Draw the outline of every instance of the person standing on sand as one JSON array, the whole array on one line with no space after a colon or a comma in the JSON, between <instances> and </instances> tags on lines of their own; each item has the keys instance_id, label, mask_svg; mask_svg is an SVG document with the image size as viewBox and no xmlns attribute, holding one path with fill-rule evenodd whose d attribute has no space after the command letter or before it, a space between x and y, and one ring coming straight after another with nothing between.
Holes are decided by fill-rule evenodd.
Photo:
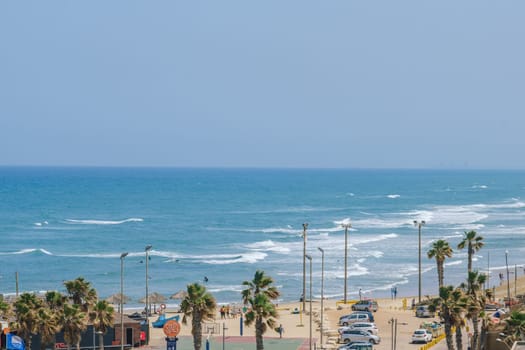
<instances>
[{"instance_id":1,"label":"person standing on sand","mask_svg":"<svg viewBox=\"0 0 525 350\"><path fill-rule=\"evenodd\" d=\"M394 299L397 299L397 286L394 286Z\"/></svg>"}]
</instances>

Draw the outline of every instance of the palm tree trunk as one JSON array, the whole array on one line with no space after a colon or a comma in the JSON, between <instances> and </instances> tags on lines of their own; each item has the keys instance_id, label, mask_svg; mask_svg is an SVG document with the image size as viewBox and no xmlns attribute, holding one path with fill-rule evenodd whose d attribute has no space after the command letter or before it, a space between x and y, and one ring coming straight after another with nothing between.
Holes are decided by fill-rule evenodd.
<instances>
[{"instance_id":1,"label":"palm tree trunk","mask_svg":"<svg viewBox=\"0 0 525 350\"><path fill-rule=\"evenodd\" d=\"M99 333L99 348L100 350L104 350L104 335L101 331L101 333Z\"/></svg>"},{"instance_id":2,"label":"palm tree trunk","mask_svg":"<svg viewBox=\"0 0 525 350\"><path fill-rule=\"evenodd\" d=\"M474 314L472 317L473 329L473 337L472 348L473 350L477 350L478 349L479 335L479 322L478 315Z\"/></svg>"},{"instance_id":3,"label":"palm tree trunk","mask_svg":"<svg viewBox=\"0 0 525 350\"><path fill-rule=\"evenodd\" d=\"M263 337L263 321L261 317L257 317L255 330L256 332L256 349L259 350L264 350Z\"/></svg>"},{"instance_id":4,"label":"palm tree trunk","mask_svg":"<svg viewBox=\"0 0 525 350\"><path fill-rule=\"evenodd\" d=\"M452 334L451 326L451 319L448 308L445 306L443 306L443 312L445 324L444 325L444 329L446 338L447 348L449 350L455 350Z\"/></svg>"},{"instance_id":5,"label":"palm tree trunk","mask_svg":"<svg viewBox=\"0 0 525 350\"><path fill-rule=\"evenodd\" d=\"M444 261L439 261L437 262L438 274L438 279L439 289L437 290L441 289L442 286L443 288L444 278Z\"/></svg>"},{"instance_id":6,"label":"palm tree trunk","mask_svg":"<svg viewBox=\"0 0 525 350\"><path fill-rule=\"evenodd\" d=\"M195 311L192 315L192 330L194 346L194 350L200 350L202 346L202 317L200 313L196 312Z\"/></svg>"},{"instance_id":7,"label":"palm tree trunk","mask_svg":"<svg viewBox=\"0 0 525 350\"><path fill-rule=\"evenodd\" d=\"M79 350L80 350L80 342L79 340L76 344L76 349Z\"/></svg>"},{"instance_id":8,"label":"palm tree trunk","mask_svg":"<svg viewBox=\"0 0 525 350\"><path fill-rule=\"evenodd\" d=\"M485 342L487 330L487 324L485 319L482 319L482 323L481 328L480 338L478 342L478 349L473 349L476 350L484 350L485 348Z\"/></svg>"},{"instance_id":9,"label":"palm tree trunk","mask_svg":"<svg viewBox=\"0 0 525 350\"><path fill-rule=\"evenodd\" d=\"M460 325L456 326L455 336L456 340L456 345L457 349L461 350L463 349L462 340L462 330L460 326L458 326Z\"/></svg>"}]
</instances>

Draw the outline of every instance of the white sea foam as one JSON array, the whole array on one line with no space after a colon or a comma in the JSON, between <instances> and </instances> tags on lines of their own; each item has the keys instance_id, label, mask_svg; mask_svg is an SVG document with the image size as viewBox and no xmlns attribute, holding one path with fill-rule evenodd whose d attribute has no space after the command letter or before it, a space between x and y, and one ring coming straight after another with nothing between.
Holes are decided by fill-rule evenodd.
<instances>
[{"instance_id":1,"label":"white sea foam","mask_svg":"<svg viewBox=\"0 0 525 350\"><path fill-rule=\"evenodd\" d=\"M392 233L388 234L382 234L374 236L364 236L366 235L358 236L354 236L352 239L352 243L356 245L360 244L364 244L374 242L376 242L398 237L398 234Z\"/></svg>"},{"instance_id":2,"label":"white sea foam","mask_svg":"<svg viewBox=\"0 0 525 350\"><path fill-rule=\"evenodd\" d=\"M98 220L90 219L86 220L68 219L64 220L68 223L75 224L96 225L117 225L129 222L141 222L144 220L141 218L128 218L128 219L116 221L104 220Z\"/></svg>"},{"instance_id":3,"label":"white sea foam","mask_svg":"<svg viewBox=\"0 0 525 350\"><path fill-rule=\"evenodd\" d=\"M280 253L289 253L290 249L281 245L279 245L275 244L272 240L269 240L265 241L257 242L245 245L246 248L258 251L270 251Z\"/></svg>"},{"instance_id":4,"label":"white sea foam","mask_svg":"<svg viewBox=\"0 0 525 350\"><path fill-rule=\"evenodd\" d=\"M22 249L17 251L11 252L0 252L0 255L17 255L28 254L36 252L39 252L48 255L54 255L48 251L44 249L30 248L26 248L28 249Z\"/></svg>"},{"instance_id":5,"label":"white sea foam","mask_svg":"<svg viewBox=\"0 0 525 350\"><path fill-rule=\"evenodd\" d=\"M265 259L267 255L266 253L258 252L251 252L235 256L231 258L218 259L210 258L202 261L202 263L218 265L230 264L243 263L253 264Z\"/></svg>"},{"instance_id":6,"label":"white sea foam","mask_svg":"<svg viewBox=\"0 0 525 350\"><path fill-rule=\"evenodd\" d=\"M473 185L472 188L475 189L486 189L489 187L486 185Z\"/></svg>"},{"instance_id":7,"label":"white sea foam","mask_svg":"<svg viewBox=\"0 0 525 350\"><path fill-rule=\"evenodd\" d=\"M399 194L390 194L386 196L389 198L394 199L401 197L400 196Z\"/></svg>"},{"instance_id":8,"label":"white sea foam","mask_svg":"<svg viewBox=\"0 0 525 350\"><path fill-rule=\"evenodd\" d=\"M453 261L444 263L444 266L449 266L460 265L464 262L461 260L455 260L457 261Z\"/></svg>"}]
</instances>

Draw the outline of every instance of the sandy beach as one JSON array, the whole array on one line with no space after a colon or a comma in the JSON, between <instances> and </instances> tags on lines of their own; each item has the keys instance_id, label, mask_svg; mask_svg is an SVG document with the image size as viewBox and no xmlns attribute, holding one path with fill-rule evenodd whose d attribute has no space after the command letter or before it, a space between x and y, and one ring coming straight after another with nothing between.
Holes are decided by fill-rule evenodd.
<instances>
[{"instance_id":1,"label":"sandy beach","mask_svg":"<svg viewBox=\"0 0 525 350\"><path fill-rule=\"evenodd\" d=\"M420 327L421 323L425 322L440 321L436 318L419 318L415 317L414 311L409 309L412 298L418 298L413 296L402 296L395 299L377 299L380 308L374 315L381 339L381 343L374 346L376 350L391 349L393 335L391 319L395 319L397 323L397 330L396 341L399 349L418 349L422 344L410 344L410 339L414 330ZM278 323L284 328L282 338L301 338L308 342L310 331L310 304L307 300L305 314L298 314L291 312L302 307L300 302L282 304L278 305L279 315ZM352 312L350 305L337 304L336 300L324 300L323 335L323 348L333 349L342 344L337 344L338 336L337 331L339 317ZM217 312L216 328L220 328L220 334L212 335L217 342L222 342L222 328L226 327L225 338L226 343L241 336L240 329L240 318L231 318L221 319ZM312 308L312 341L319 347L320 341L321 305L320 300L313 300L311 304ZM520 274L515 285L513 275L508 283L512 295L525 293L525 277ZM154 348L165 348L164 336L162 329L152 328L152 333L150 345ZM505 280L500 286L496 287L496 300L500 300L507 296L507 284ZM182 325L179 336L183 338L191 335L191 322L186 325ZM254 337L254 328L243 326L243 338ZM265 339L279 339L279 333L270 329L264 336ZM175 310L168 310L168 316L176 315ZM406 299L408 309L403 309L403 299ZM438 349L442 347L445 342L442 342L433 348Z\"/></svg>"}]
</instances>

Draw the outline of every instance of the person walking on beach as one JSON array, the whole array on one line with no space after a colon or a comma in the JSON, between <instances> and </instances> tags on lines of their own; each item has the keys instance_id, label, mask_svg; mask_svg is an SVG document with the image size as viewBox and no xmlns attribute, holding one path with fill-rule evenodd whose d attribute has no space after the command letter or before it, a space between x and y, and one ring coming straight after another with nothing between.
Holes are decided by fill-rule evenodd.
<instances>
[{"instance_id":1,"label":"person walking on beach","mask_svg":"<svg viewBox=\"0 0 525 350\"><path fill-rule=\"evenodd\" d=\"M394 286L394 293L393 296L394 294L394 299L397 299L397 286Z\"/></svg>"},{"instance_id":2,"label":"person walking on beach","mask_svg":"<svg viewBox=\"0 0 525 350\"><path fill-rule=\"evenodd\" d=\"M394 299L394 287L391 287L391 299Z\"/></svg>"}]
</instances>

